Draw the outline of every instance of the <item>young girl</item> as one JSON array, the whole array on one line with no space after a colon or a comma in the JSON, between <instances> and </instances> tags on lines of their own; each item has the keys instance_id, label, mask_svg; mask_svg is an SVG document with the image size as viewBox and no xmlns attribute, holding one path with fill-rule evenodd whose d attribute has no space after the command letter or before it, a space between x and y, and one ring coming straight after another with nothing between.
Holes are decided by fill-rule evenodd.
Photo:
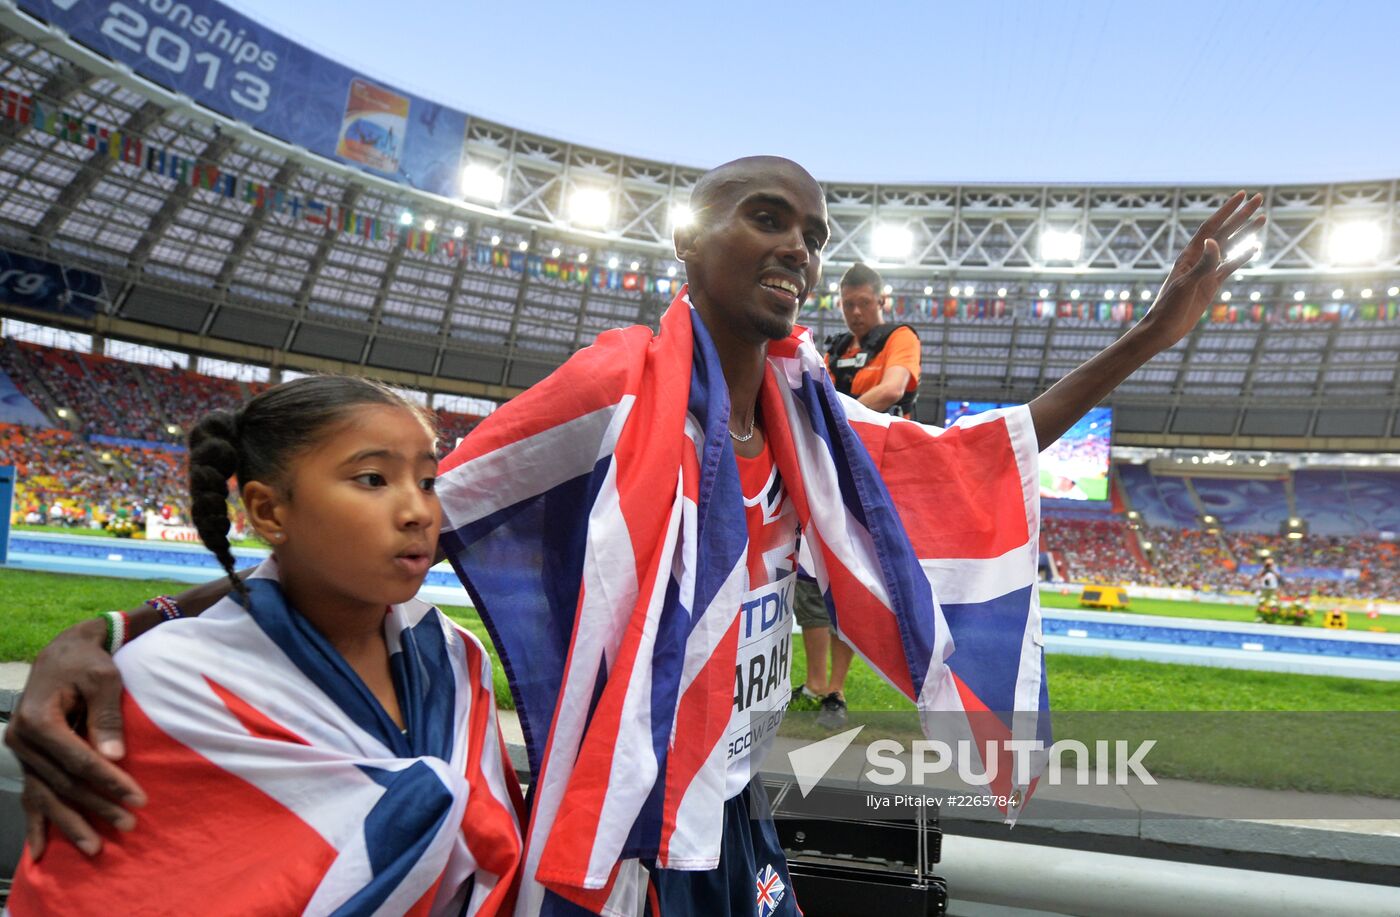
<instances>
[{"instance_id":1,"label":"young girl","mask_svg":"<svg viewBox=\"0 0 1400 917\"><path fill-rule=\"evenodd\" d=\"M216 411L190 432L191 512L202 539L229 573L235 592L198 618L172 621L117 654L130 752L124 763L149 796L130 832L106 831L101 853L91 859L69 844L53 843L39 863L24 857L8 904L13 915L86 913L199 914L386 913L490 915L511 913L520 855L519 791L498 730L488 658L479 641L415 597L435 557L441 512L434 490L436 460L432 427L424 412L383 386L360 379L320 376L279 385L254 398L237 415ZM272 547L272 555L244 582L235 577L228 539L227 480L236 475L250 524ZM114 644L122 643L121 613L110 613Z\"/></svg>"}]
</instances>

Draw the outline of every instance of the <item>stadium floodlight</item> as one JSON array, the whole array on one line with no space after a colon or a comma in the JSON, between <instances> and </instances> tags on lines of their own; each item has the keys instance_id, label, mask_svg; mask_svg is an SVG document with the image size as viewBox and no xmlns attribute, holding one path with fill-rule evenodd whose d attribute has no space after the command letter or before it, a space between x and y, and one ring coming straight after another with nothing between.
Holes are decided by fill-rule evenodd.
<instances>
[{"instance_id":1,"label":"stadium floodlight","mask_svg":"<svg viewBox=\"0 0 1400 917\"><path fill-rule=\"evenodd\" d=\"M612 270L616 270L619 266L620 263L618 258L614 256L609 259L607 264L608 269Z\"/></svg>"},{"instance_id":2,"label":"stadium floodlight","mask_svg":"<svg viewBox=\"0 0 1400 917\"><path fill-rule=\"evenodd\" d=\"M1143 550L1146 552L1150 552L1153 550L1153 546L1151 542L1145 541L1142 544Z\"/></svg>"},{"instance_id":3,"label":"stadium floodlight","mask_svg":"<svg viewBox=\"0 0 1400 917\"><path fill-rule=\"evenodd\" d=\"M558 258L561 254L561 250L558 246L551 249L551 258Z\"/></svg>"},{"instance_id":4,"label":"stadium floodlight","mask_svg":"<svg viewBox=\"0 0 1400 917\"><path fill-rule=\"evenodd\" d=\"M499 204L503 196L505 181L503 176L490 166L480 163L467 165L463 171L461 179L461 193L465 197L494 205Z\"/></svg>"},{"instance_id":5,"label":"stadium floodlight","mask_svg":"<svg viewBox=\"0 0 1400 917\"><path fill-rule=\"evenodd\" d=\"M834 281L829 283L828 287L829 293L836 293L838 289L838 283Z\"/></svg>"},{"instance_id":6,"label":"stadium floodlight","mask_svg":"<svg viewBox=\"0 0 1400 917\"><path fill-rule=\"evenodd\" d=\"M423 226L424 230L431 233L435 231L437 227L437 223L435 219L429 218L424 221Z\"/></svg>"},{"instance_id":7,"label":"stadium floodlight","mask_svg":"<svg viewBox=\"0 0 1400 917\"><path fill-rule=\"evenodd\" d=\"M490 241L491 246L494 247L499 245L501 241L501 237L498 235L492 235Z\"/></svg>"},{"instance_id":8,"label":"stadium floodlight","mask_svg":"<svg viewBox=\"0 0 1400 917\"><path fill-rule=\"evenodd\" d=\"M571 221L579 225L600 228L605 226L611 218L612 210L612 202L608 191L598 188L580 187L573 192L569 204L569 214Z\"/></svg>"},{"instance_id":9,"label":"stadium floodlight","mask_svg":"<svg viewBox=\"0 0 1400 917\"><path fill-rule=\"evenodd\" d=\"M459 239L464 237L466 231L465 227L459 224L454 227L453 232L453 237Z\"/></svg>"},{"instance_id":10,"label":"stadium floodlight","mask_svg":"<svg viewBox=\"0 0 1400 917\"><path fill-rule=\"evenodd\" d=\"M882 294L887 296L887 295L891 294L893 290L892 285L886 283L882 290Z\"/></svg>"},{"instance_id":11,"label":"stadium floodlight","mask_svg":"<svg viewBox=\"0 0 1400 917\"><path fill-rule=\"evenodd\" d=\"M962 296L962 290L961 286L955 286L950 287L949 291L949 295L956 298Z\"/></svg>"},{"instance_id":12,"label":"stadium floodlight","mask_svg":"<svg viewBox=\"0 0 1400 917\"><path fill-rule=\"evenodd\" d=\"M667 269L667 278L675 278L677 274L677 270L675 266L669 266Z\"/></svg>"},{"instance_id":13,"label":"stadium floodlight","mask_svg":"<svg viewBox=\"0 0 1400 917\"><path fill-rule=\"evenodd\" d=\"M1249 295L1250 300L1253 302L1258 302L1261 298L1261 293L1258 291L1252 291Z\"/></svg>"},{"instance_id":14,"label":"stadium floodlight","mask_svg":"<svg viewBox=\"0 0 1400 917\"><path fill-rule=\"evenodd\" d=\"M905 226L892 224L881 224L876 226L872 232L872 249L876 257L881 259L898 260L907 259L913 249L914 239L913 233Z\"/></svg>"},{"instance_id":15,"label":"stadium floodlight","mask_svg":"<svg viewBox=\"0 0 1400 917\"><path fill-rule=\"evenodd\" d=\"M589 261L589 256L588 252L581 252L577 257L577 263L581 264L585 264Z\"/></svg>"},{"instance_id":16,"label":"stadium floodlight","mask_svg":"<svg viewBox=\"0 0 1400 917\"><path fill-rule=\"evenodd\" d=\"M1388 297L1395 297L1400 295L1400 287L1394 286L1388 288L1387 293Z\"/></svg>"},{"instance_id":17,"label":"stadium floodlight","mask_svg":"<svg viewBox=\"0 0 1400 917\"><path fill-rule=\"evenodd\" d=\"M967 297L972 297L975 292L975 286L972 284L967 284L964 288L964 295Z\"/></svg>"},{"instance_id":18,"label":"stadium floodlight","mask_svg":"<svg viewBox=\"0 0 1400 917\"><path fill-rule=\"evenodd\" d=\"M400 224L407 226L412 225L414 221L414 215L409 211L406 210L401 213L399 219Z\"/></svg>"},{"instance_id":19,"label":"stadium floodlight","mask_svg":"<svg viewBox=\"0 0 1400 917\"><path fill-rule=\"evenodd\" d=\"M1334 264L1353 264L1375 261L1381 253L1383 242L1383 230L1378 222L1366 220L1357 220L1336 224L1330 233L1327 248L1330 261Z\"/></svg>"},{"instance_id":20,"label":"stadium floodlight","mask_svg":"<svg viewBox=\"0 0 1400 917\"><path fill-rule=\"evenodd\" d=\"M1080 296L1080 290L1076 288L1070 291L1070 298L1073 300L1078 300Z\"/></svg>"},{"instance_id":21,"label":"stadium floodlight","mask_svg":"<svg viewBox=\"0 0 1400 917\"><path fill-rule=\"evenodd\" d=\"M933 287L930 285L926 285L923 289L923 294L926 296L931 296L933 293Z\"/></svg>"},{"instance_id":22,"label":"stadium floodlight","mask_svg":"<svg viewBox=\"0 0 1400 917\"><path fill-rule=\"evenodd\" d=\"M670 207L669 214L669 219L673 228L683 228L688 226L694 221L694 213L691 207L686 204L674 204Z\"/></svg>"},{"instance_id":23,"label":"stadium floodlight","mask_svg":"<svg viewBox=\"0 0 1400 917\"><path fill-rule=\"evenodd\" d=\"M1144 301L1152 299L1152 292L1149 290L1142 290L1140 294L1140 299Z\"/></svg>"},{"instance_id":24,"label":"stadium floodlight","mask_svg":"<svg viewBox=\"0 0 1400 917\"><path fill-rule=\"evenodd\" d=\"M1129 290L1123 290L1120 294L1120 300L1125 301L1129 299L1131 294Z\"/></svg>"},{"instance_id":25,"label":"stadium floodlight","mask_svg":"<svg viewBox=\"0 0 1400 917\"><path fill-rule=\"evenodd\" d=\"M178 436L181 432L180 428L176 425L172 424L168 424L165 429L166 433L173 436Z\"/></svg>"},{"instance_id":26,"label":"stadium floodlight","mask_svg":"<svg viewBox=\"0 0 1400 917\"><path fill-rule=\"evenodd\" d=\"M1040 257L1045 261L1077 261L1082 253L1083 242L1081 233L1068 229L1051 229L1047 228L1040 233Z\"/></svg>"},{"instance_id":27,"label":"stadium floodlight","mask_svg":"<svg viewBox=\"0 0 1400 917\"><path fill-rule=\"evenodd\" d=\"M1305 291L1299 290L1295 292L1293 297L1295 301L1300 302L1305 298Z\"/></svg>"},{"instance_id":28,"label":"stadium floodlight","mask_svg":"<svg viewBox=\"0 0 1400 917\"><path fill-rule=\"evenodd\" d=\"M1105 301L1113 299L1115 295L1115 291L1112 289L1106 289L1103 293L1103 298Z\"/></svg>"},{"instance_id":29,"label":"stadium floodlight","mask_svg":"<svg viewBox=\"0 0 1400 917\"><path fill-rule=\"evenodd\" d=\"M1340 300L1344 295L1344 290L1340 288L1337 288L1332 291L1332 298L1335 300Z\"/></svg>"},{"instance_id":30,"label":"stadium floodlight","mask_svg":"<svg viewBox=\"0 0 1400 917\"><path fill-rule=\"evenodd\" d=\"M1048 298L1050 294L1049 288L1040 288L1038 292L1039 298L1044 299Z\"/></svg>"},{"instance_id":31,"label":"stadium floodlight","mask_svg":"<svg viewBox=\"0 0 1400 917\"><path fill-rule=\"evenodd\" d=\"M71 412L65 407L58 407L55 412L58 417L62 419L65 419L69 417Z\"/></svg>"},{"instance_id":32,"label":"stadium floodlight","mask_svg":"<svg viewBox=\"0 0 1400 917\"><path fill-rule=\"evenodd\" d=\"M1220 295L1220 299L1222 302L1226 302L1230 301L1232 297L1232 292L1228 291L1223 291Z\"/></svg>"},{"instance_id":33,"label":"stadium floodlight","mask_svg":"<svg viewBox=\"0 0 1400 917\"><path fill-rule=\"evenodd\" d=\"M630 264L630 270L635 271L639 270L640 265L638 261L632 261Z\"/></svg>"},{"instance_id":34,"label":"stadium floodlight","mask_svg":"<svg viewBox=\"0 0 1400 917\"><path fill-rule=\"evenodd\" d=\"M1373 290L1370 288L1364 288L1359 295L1363 299L1370 299L1373 295Z\"/></svg>"},{"instance_id":35,"label":"stadium floodlight","mask_svg":"<svg viewBox=\"0 0 1400 917\"><path fill-rule=\"evenodd\" d=\"M523 239L518 242L518 247L519 251L524 252L528 250L529 246L528 240Z\"/></svg>"},{"instance_id":36,"label":"stadium floodlight","mask_svg":"<svg viewBox=\"0 0 1400 917\"><path fill-rule=\"evenodd\" d=\"M1005 298L1008 292L1007 288L1003 287L999 287L997 291L997 298Z\"/></svg>"}]
</instances>

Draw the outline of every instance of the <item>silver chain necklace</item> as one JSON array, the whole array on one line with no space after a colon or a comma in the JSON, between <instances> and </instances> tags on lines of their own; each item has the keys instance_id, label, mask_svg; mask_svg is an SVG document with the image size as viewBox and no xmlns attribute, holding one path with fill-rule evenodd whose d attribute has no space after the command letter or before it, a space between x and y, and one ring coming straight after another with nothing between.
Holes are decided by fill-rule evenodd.
<instances>
[{"instance_id":1,"label":"silver chain necklace","mask_svg":"<svg viewBox=\"0 0 1400 917\"><path fill-rule=\"evenodd\" d=\"M751 417L748 427L747 433L740 435L736 433L732 430L728 430L730 436L735 442L744 443L749 441L754 437L755 419Z\"/></svg>"}]
</instances>

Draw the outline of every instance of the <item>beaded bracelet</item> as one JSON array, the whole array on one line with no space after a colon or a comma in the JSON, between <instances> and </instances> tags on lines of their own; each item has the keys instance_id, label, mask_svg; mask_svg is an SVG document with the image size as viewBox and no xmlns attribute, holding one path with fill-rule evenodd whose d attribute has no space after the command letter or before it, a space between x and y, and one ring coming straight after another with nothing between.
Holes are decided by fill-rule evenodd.
<instances>
[{"instance_id":1,"label":"beaded bracelet","mask_svg":"<svg viewBox=\"0 0 1400 917\"><path fill-rule=\"evenodd\" d=\"M174 620L183 616L182 610L174 598L167 595L162 595L147 600L144 604L156 610L161 616L163 622Z\"/></svg>"},{"instance_id":2,"label":"beaded bracelet","mask_svg":"<svg viewBox=\"0 0 1400 917\"><path fill-rule=\"evenodd\" d=\"M107 611L100 616L106 621L107 631L106 647L109 655L114 655L125 644L129 628L127 615L121 611Z\"/></svg>"}]
</instances>

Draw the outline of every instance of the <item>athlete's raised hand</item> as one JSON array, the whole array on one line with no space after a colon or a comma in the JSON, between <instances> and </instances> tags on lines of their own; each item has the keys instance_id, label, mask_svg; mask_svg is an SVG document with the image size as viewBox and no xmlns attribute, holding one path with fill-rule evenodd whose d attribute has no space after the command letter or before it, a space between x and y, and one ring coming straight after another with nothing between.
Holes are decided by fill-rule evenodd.
<instances>
[{"instance_id":1,"label":"athlete's raised hand","mask_svg":"<svg viewBox=\"0 0 1400 917\"><path fill-rule=\"evenodd\" d=\"M1245 238L1262 230L1266 220L1263 215L1255 215L1264 200L1260 194L1246 198L1246 192L1240 191L1234 194L1209 218L1202 224L1177 260L1149 311L1140 324L1158 350L1166 350L1187 335L1214 301L1221 284L1257 254L1258 246L1249 246L1227 261L1224 256Z\"/></svg>"}]
</instances>

